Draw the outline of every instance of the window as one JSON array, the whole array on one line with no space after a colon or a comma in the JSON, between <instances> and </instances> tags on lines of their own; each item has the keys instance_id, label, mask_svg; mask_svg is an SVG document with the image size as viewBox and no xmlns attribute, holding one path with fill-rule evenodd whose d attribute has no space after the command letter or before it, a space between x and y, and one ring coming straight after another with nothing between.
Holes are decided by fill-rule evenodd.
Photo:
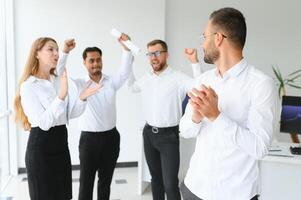
<instances>
[{"instance_id":1,"label":"window","mask_svg":"<svg viewBox=\"0 0 301 200\"><path fill-rule=\"evenodd\" d=\"M16 140L16 130L15 126L12 122L11 116L10 116L13 99L15 92L15 81L14 50L13 17L13 2L9 0L1 0L0 3L0 70L0 128L0 193L4 188L11 174L16 175L17 173L17 167Z\"/></svg>"}]
</instances>

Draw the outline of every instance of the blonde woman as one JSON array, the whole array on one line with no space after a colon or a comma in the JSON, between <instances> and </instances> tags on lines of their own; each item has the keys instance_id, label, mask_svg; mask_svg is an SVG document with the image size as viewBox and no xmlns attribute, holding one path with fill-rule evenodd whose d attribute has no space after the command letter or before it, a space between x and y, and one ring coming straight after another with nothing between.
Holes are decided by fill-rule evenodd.
<instances>
[{"instance_id":1,"label":"blonde woman","mask_svg":"<svg viewBox=\"0 0 301 200\"><path fill-rule=\"evenodd\" d=\"M31 200L67 200L72 199L71 161L68 146L66 124L69 118L77 117L84 111L87 97L96 93L100 86L98 85L93 88L85 88L80 94L71 110L68 110L68 84L66 71L62 72L60 76L55 75L56 65L65 65L67 56L66 56L75 46L74 40L66 40L64 46L62 59L59 62L58 46L56 41L51 38L43 37L36 40L33 44L22 76L21 77L15 100L16 121L20 123L24 129L30 131L26 152L25 160L28 177L29 192Z\"/></svg>"}]
</instances>

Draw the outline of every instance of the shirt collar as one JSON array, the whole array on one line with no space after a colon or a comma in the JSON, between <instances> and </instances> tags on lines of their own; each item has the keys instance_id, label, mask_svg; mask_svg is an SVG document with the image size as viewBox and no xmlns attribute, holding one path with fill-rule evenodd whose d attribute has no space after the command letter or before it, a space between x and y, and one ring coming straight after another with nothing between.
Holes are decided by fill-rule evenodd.
<instances>
[{"instance_id":1,"label":"shirt collar","mask_svg":"<svg viewBox=\"0 0 301 200\"><path fill-rule=\"evenodd\" d=\"M102 74L102 78L100 79L99 83L103 82L104 80L108 80L109 78L109 76L104 74ZM86 74L85 79L86 82L90 80L90 78L88 74L87 76Z\"/></svg>"},{"instance_id":2,"label":"shirt collar","mask_svg":"<svg viewBox=\"0 0 301 200\"><path fill-rule=\"evenodd\" d=\"M36 77L31 75L31 76L28 77L27 81L31 83L32 83L38 79Z\"/></svg>"},{"instance_id":3,"label":"shirt collar","mask_svg":"<svg viewBox=\"0 0 301 200\"><path fill-rule=\"evenodd\" d=\"M53 82L55 77L52 75L50 76L50 80L42 79L40 79L32 75L30 75L27 80L28 82L32 83L36 81L48 81Z\"/></svg>"},{"instance_id":4,"label":"shirt collar","mask_svg":"<svg viewBox=\"0 0 301 200\"><path fill-rule=\"evenodd\" d=\"M238 76L240 73L241 72L246 68L247 64L246 60L243 57L243 59L238 62L238 63L233 66L228 70L224 73L223 78L224 79L226 79L232 77ZM215 70L216 75L220 77L220 75L218 70L216 67L216 72Z\"/></svg>"},{"instance_id":5,"label":"shirt collar","mask_svg":"<svg viewBox=\"0 0 301 200\"><path fill-rule=\"evenodd\" d=\"M163 76L171 74L173 70L170 66L167 66L159 75L155 74L153 70L150 71L150 75Z\"/></svg>"}]
</instances>

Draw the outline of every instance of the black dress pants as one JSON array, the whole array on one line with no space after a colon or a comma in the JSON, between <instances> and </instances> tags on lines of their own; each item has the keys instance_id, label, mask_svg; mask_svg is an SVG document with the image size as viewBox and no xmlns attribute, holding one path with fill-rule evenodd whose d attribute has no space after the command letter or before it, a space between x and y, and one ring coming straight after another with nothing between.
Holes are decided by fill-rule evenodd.
<instances>
[{"instance_id":1,"label":"black dress pants","mask_svg":"<svg viewBox=\"0 0 301 200\"><path fill-rule=\"evenodd\" d=\"M120 148L120 137L119 133L116 128L108 131L102 132L90 132L82 131L79 146L80 170L80 177L79 200L93 200L93 191L94 183L96 172L98 172L98 191L97 200L109 200L110 196L110 187L114 171L119 154Z\"/></svg>"},{"instance_id":2,"label":"black dress pants","mask_svg":"<svg viewBox=\"0 0 301 200\"><path fill-rule=\"evenodd\" d=\"M168 200L181 200L181 198L178 183L179 159L179 130L178 126L173 127L161 128L151 127L150 125L146 124L143 130L144 148L146 160L149 168L152 179L151 178L152 194L154 200L164 200L166 195Z\"/></svg>"},{"instance_id":3,"label":"black dress pants","mask_svg":"<svg viewBox=\"0 0 301 200\"><path fill-rule=\"evenodd\" d=\"M44 131L38 127L31 128L26 150L25 161L28 179L29 193L31 200L68 200L72 199L72 186L71 165L71 161L68 147L67 136L67 130L65 125L50 128L48 131Z\"/></svg>"}]
</instances>

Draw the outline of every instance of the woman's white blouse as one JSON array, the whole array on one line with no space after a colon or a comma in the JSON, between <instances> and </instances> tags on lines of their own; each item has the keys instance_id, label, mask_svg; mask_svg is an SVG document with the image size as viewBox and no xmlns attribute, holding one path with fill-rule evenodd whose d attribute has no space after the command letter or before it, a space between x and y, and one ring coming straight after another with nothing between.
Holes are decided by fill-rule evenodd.
<instances>
[{"instance_id":1,"label":"woman's white blouse","mask_svg":"<svg viewBox=\"0 0 301 200\"><path fill-rule=\"evenodd\" d=\"M76 117L80 115L84 111L86 103L77 98L73 104L72 110L67 110L71 108L68 105L68 95L64 101L59 98L58 94L60 90L60 77L56 77L52 76L50 80L40 79L34 76L30 76L27 80L23 82L20 88L21 104L25 114L27 116L32 128L33 127L39 127L43 130L47 131L52 127L68 123L68 119ZM61 59L65 62L65 57ZM61 62L58 64L66 64Z\"/></svg>"}]
</instances>

